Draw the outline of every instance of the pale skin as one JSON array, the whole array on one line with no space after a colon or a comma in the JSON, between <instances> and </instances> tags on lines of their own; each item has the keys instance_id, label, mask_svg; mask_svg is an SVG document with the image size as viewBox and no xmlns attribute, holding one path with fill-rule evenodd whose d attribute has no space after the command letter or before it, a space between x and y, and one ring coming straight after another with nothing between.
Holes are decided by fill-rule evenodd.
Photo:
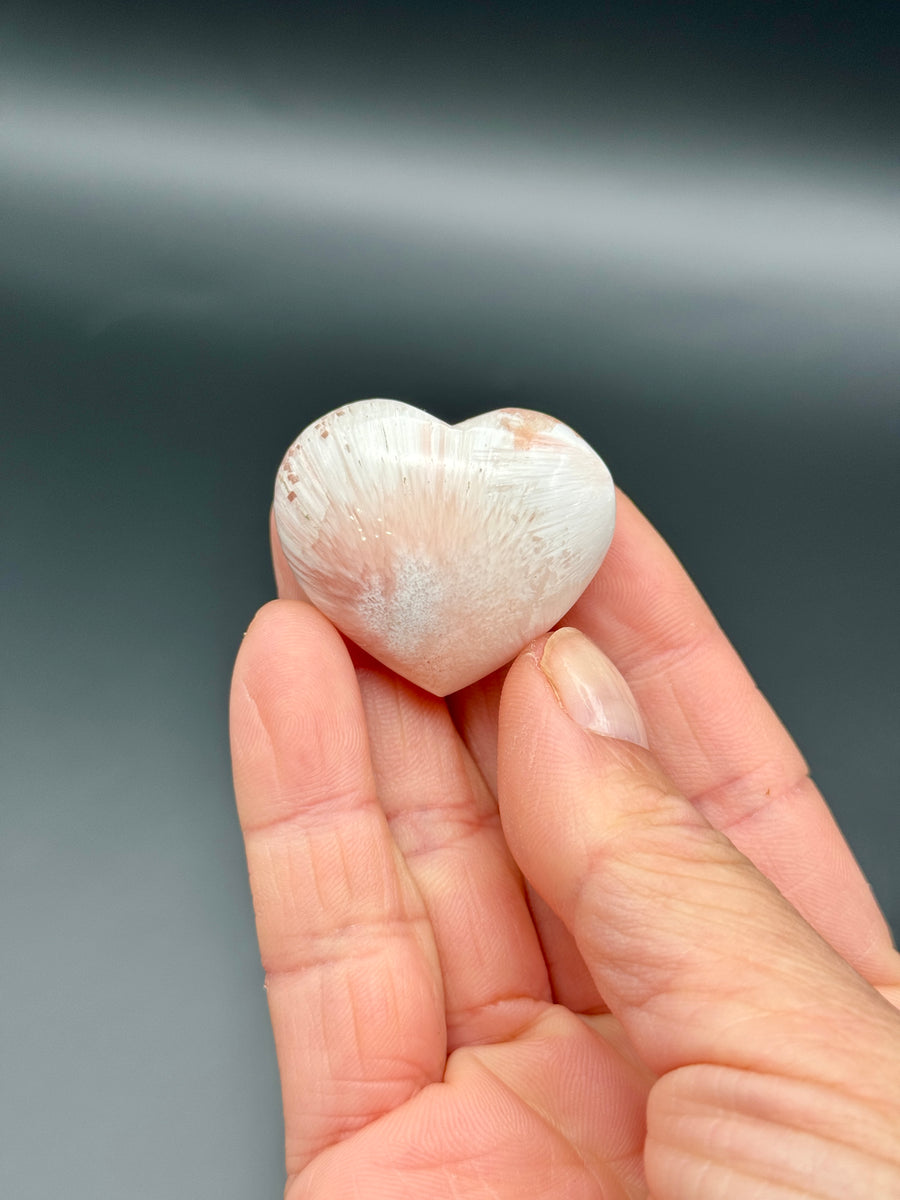
<instances>
[{"instance_id":1,"label":"pale skin","mask_svg":"<svg viewBox=\"0 0 900 1200\"><path fill-rule=\"evenodd\" d=\"M282 1083L289 1200L523 1199L550 1200L732 1200L900 1197L900 960L871 892L795 747L668 547L627 499L620 497L615 541L601 570L565 621L599 645L627 678L647 725L651 750L585 730L568 716L540 666L543 638L513 664L445 702L431 697L355 651L301 596L276 547L279 599L260 611L244 638L235 669L231 714L235 782Z\"/></svg>"}]
</instances>

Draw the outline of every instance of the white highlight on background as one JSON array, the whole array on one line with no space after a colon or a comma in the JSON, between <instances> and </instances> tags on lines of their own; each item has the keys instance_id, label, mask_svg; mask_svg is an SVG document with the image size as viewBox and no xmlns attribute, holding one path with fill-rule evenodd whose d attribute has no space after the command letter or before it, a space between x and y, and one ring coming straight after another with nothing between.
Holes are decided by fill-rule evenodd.
<instances>
[{"instance_id":1,"label":"white highlight on background","mask_svg":"<svg viewBox=\"0 0 900 1200\"><path fill-rule=\"evenodd\" d=\"M161 203L206 207L213 216L229 212L252 225L268 221L349 222L356 228L480 244L486 251L632 268L660 280L760 282L872 294L896 294L900 277L900 210L888 200L888 191L833 171L831 178L756 156L677 155L670 145L647 142L625 154L588 146L582 156L529 149L511 139L498 147L465 130L436 136L337 122L322 111L275 117L186 97L181 104L22 87L6 89L0 124L0 172L15 189L57 201L66 195L97 204Z\"/></svg>"}]
</instances>

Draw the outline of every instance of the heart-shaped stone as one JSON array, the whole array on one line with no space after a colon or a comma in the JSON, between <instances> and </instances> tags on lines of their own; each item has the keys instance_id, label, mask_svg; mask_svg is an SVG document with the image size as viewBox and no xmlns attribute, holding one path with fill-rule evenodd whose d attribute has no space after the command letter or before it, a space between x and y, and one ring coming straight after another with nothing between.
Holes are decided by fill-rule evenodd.
<instances>
[{"instance_id":1,"label":"heart-shaped stone","mask_svg":"<svg viewBox=\"0 0 900 1200\"><path fill-rule=\"evenodd\" d=\"M308 427L288 450L277 475L274 507L277 529L287 560L310 601L353 641L396 672L436 695L445 695L471 683L510 660L528 641L550 628L571 607L598 568L611 541L615 518L614 486L608 469L590 446L565 424L540 413L514 409L497 410L451 426L414 407L391 400L373 398L333 411Z\"/></svg>"}]
</instances>

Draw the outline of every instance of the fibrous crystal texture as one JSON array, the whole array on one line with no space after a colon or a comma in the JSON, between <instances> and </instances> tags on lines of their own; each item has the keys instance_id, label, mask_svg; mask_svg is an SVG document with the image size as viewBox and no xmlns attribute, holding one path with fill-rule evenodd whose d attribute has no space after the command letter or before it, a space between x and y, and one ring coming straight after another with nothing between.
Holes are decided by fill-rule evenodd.
<instances>
[{"instance_id":1,"label":"fibrous crystal texture","mask_svg":"<svg viewBox=\"0 0 900 1200\"><path fill-rule=\"evenodd\" d=\"M309 600L346 635L390 668L437 696L456 691L502 665L564 615L597 570L611 541L615 518L614 486L607 467L589 445L565 424L539 413L514 409L495 411L451 426L412 406L386 399L372 399L334 410L307 428L288 451L277 475L274 509L277 529L287 560Z\"/></svg>"}]
</instances>

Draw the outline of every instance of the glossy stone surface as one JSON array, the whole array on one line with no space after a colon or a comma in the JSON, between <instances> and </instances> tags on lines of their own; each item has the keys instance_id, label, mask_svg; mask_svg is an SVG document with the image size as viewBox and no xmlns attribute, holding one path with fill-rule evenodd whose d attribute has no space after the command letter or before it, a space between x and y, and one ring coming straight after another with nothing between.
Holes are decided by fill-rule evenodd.
<instances>
[{"instance_id":1,"label":"glossy stone surface","mask_svg":"<svg viewBox=\"0 0 900 1200\"><path fill-rule=\"evenodd\" d=\"M531 639L553 626L576 600L600 565L611 540L615 521L615 495L609 470L589 445L566 425L544 414L518 409L497 410L451 426L414 407L391 400L373 398L333 411L307 428L288 451L277 474L274 505L277 529L285 554L307 597L347 636L393 670L432 693L443 696L473 682L511 659Z\"/></svg>"}]
</instances>

